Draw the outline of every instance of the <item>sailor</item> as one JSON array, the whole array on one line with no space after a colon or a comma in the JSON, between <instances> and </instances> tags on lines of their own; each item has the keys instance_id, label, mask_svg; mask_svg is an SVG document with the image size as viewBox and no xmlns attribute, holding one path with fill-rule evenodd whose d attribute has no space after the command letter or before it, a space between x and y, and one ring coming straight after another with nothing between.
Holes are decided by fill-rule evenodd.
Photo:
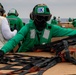
<instances>
[{"instance_id":1,"label":"sailor","mask_svg":"<svg viewBox=\"0 0 76 75\"><path fill-rule=\"evenodd\" d=\"M7 17L10 27L12 31L15 29L17 29L18 32L23 26L23 23L21 17L20 19L19 14L17 10L13 8L11 9L10 9L6 17Z\"/></svg>"},{"instance_id":2,"label":"sailor","mask_svg":"<svg viewBox=\"0 0 76 75\"><path fill-rule=\"evenodd\" d=\"M4 45L6 41L10 40L12 37L16 35L17 31L18 30L11 31L7 20L3 15L4 15L5 11L1 3L0 4L0 41L1 45Z\"/></svg>"},{"instance_id":3,"label":"sailor","mask_svg":"<svg viewBox=\"0 0 76 75\"><path fill-rule=\"evenodd\" d=\"M72 18L69 17L68 22L72 22Z\"/></svg>"},{"instance_id":4,"label":"sailor","mask_svg":"<svg viewBox=\"0 0 76 75\"><path fill-rule=\"evenodd\" d=\"M53 19L51 19L51 24L56 25L58 25L58 20L57 22L56 16L53 16Z\"/></svg>"},{"instance_id":5,"label":"sailor","mask_svg":"<svg viewBox=\"0 0 76 75\"><path fill-rule=\"evenodd\" d=\"M31 51L31 47L32 48L37 45L39 45L45 43L50 43L53 36L54 37L68 36L75 35L76 34L76 30L75 30L68 28L68 29L60 27L61 26L56 25L52 25L47 23L47 21L49 21L50 20L52 15L51 14L50 10L46 4L37 4L33 9L33 10L30 15L30 19L31 19L34 21L32 22L27 23L24 27L22 27L15 37L14 37L10 40L1 48L0 53L0 57L1 57L6 53L10 51L22 40L23 40L22 44L19 49L18 52L24 52Z\"/></svg>"},{"instance_id":6,"label":"sailor","mask_svg":"<svg viewBox=\"0 0 76 75\"><path fill-rule=\"evenodd\" d=\"M76 19L73 19L72 24L75 28L76 26Z\"/></svg>"}]
</instances>

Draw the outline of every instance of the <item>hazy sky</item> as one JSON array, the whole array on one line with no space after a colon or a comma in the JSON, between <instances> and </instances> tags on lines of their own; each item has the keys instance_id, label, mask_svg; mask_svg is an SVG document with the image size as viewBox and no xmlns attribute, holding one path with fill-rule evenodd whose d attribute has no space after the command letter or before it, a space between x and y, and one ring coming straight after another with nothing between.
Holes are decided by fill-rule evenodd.
<instances>
[{"instance_id":1,"label":"hazy sky","mask_svg":"<svg viewBox=\"0 0 76 75\"><path fill-rule=\"evenodd\" d=\"M47 5L49 8L52 14L52 16L56 16L56 17L60 16L62 18L67 18L71 17L72 18L76 18L76 0L0 0L0 1L3 5L6 11L6 14L9 10L9 9L13 8L17 9L18 13L19 11L19 16L22 18L29 18L30 11L31 13L33 8L36 4L38 4L42 3L47 4Z\"/></svg>"}]
</instances>

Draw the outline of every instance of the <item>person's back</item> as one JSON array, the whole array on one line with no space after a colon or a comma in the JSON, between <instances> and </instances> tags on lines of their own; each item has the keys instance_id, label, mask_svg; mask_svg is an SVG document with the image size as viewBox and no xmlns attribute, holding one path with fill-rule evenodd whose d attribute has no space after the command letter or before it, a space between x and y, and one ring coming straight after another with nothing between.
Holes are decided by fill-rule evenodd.
<instances>
[{"instance_id":1,"label":"person's back","mask_svg":"<svg viewBox=\"0 0 76 75\"><path fill-rule=\"evenodd\" d=\"M0 41L2 39L3 41L5 41L5 38L7 40L11 39L18 32L15 30L13 32L10 32L10 28L8 24L8 22L7 19L5 17L0 16ZM8 33L9 33L9 34ZM8 35L7 34L8 34ZM10 35L11 34L11 35ZM2 38L1 38L2 37ZM4 39L4 40L3 39Z\"/></svg>"},{"instance_id":2,"label":"person's back","mask_svg":"<svg viewBox=\"0 0 76 75\"><path fill-rule=\"evenodd\" d=\"M57 22L55 15L51 21L51 24L57 25L58 24L58 20Z\"/></svg>"},{"instance_id":3,"label":"person's back","mask_svg":"<svg viewBox=\"0 0 76 75\"><path fill-rule=\"evenodd\" d=\"M21 19L18 17L18 14L17 10L13 9L9 10L7 18L10 25L11 30L17 29L18 31L23 27L23 23Z\"/></svg>"},{"instance_id":4,"label":"person's back","mask_svg":"<svg viewBox=\"0 0 76 75\"><path fill-rule=\"evenodd\" d=\"M73 19L72 25L75 27L76 27L76 19Z\"/></svg>"},{"instance_id":5,"label":"person's back","mask_svg":"<svg viewBox=\"0 0 76 75\"><path fill-rule=\"evenodd\" d=\"M69 17L68 22L72 22L72 18L70 18Z\"/></svg>"}]
</instances>

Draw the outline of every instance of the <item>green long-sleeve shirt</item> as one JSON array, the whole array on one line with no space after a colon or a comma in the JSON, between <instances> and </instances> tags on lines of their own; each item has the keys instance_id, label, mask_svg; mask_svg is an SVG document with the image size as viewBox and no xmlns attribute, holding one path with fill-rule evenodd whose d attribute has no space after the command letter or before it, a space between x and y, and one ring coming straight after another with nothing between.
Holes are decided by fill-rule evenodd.
<instances>
[{"instance_id":1,"label":"green long-sleeve shirt","mask_svg":"<svg viewBox=\"0 0 76 75\"><path fill-rule=\"evenodd\" d=\"M58 21L56 19L52 19L51 22L51 24L58 25Z\"/></svg>"},{"instance_id":2,"label":"green long-sleeve shirt","mask_svg":"<svg viewBox=\"0 0 76 75\"><path fill-rule=\"evenodd\" d=\"M68 28L63 28L59 26L53 25L47 23L47 24L46 28L42 31L38 31L35 26L33 22L31 22L27 24L23 27L21 29L16 35L17 36L15 36L4 45L1 49L3 52L4 50L4 53L8 52L14 48L22 39L23 41L23 42L21 46L18 51L19 52L25 52L29 50L31 50L31 48L35 45L45 43L49 43L50 42L52 37L56 37L67 36L75 35L76 34L76 30L75 30Z\"/></svg>"},{"instance_id":3,"label":"green long-sleeve shirt","mask_svg":"<svg viewBox=\"0 0 76 75\"><path fill-rule=\"evenodd\" d=\"M75 19L72 23L75 28L76 26L76 21Z\"/></svg>"},{"instance_id":4,"label":"green long-sleeve shirt","mask_svg":"<svg viewBox=\"0 0 76 75\"><path fill-rule=\"evenodd\" d=\"M12 30L17 29L19 31L23 26L23 24L22 19L15 15L14 15L10 14L12 15L7 16L8 21L10 25L11 30L14 31Z\"/></svg>"}]
</instances>

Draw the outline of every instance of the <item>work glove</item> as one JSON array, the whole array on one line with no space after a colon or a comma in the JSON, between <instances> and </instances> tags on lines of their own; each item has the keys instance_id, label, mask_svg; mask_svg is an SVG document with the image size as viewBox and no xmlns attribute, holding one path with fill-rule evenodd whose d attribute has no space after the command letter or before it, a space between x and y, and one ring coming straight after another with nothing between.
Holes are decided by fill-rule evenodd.
<instances>
[{"instance_id":1,"label":"work glove","mask_svg":"<svg viewBox=\"0 0 76 75\"><path fill-rule=\"evenodd\" d=\"M0 59L3 58L4 54L4 53L1 49L0 51Z\"/></svg>"},{"instance_id":2,"label":"work glove","mask_svg":"<svg viewBox=\"0 0 76 75\"><path fill-rule=\"evenodd\" d=\"M5 63L6 61L4 59L4 53L1 49L0 52L0 63Z\"/></svg>"}]
</instances>

